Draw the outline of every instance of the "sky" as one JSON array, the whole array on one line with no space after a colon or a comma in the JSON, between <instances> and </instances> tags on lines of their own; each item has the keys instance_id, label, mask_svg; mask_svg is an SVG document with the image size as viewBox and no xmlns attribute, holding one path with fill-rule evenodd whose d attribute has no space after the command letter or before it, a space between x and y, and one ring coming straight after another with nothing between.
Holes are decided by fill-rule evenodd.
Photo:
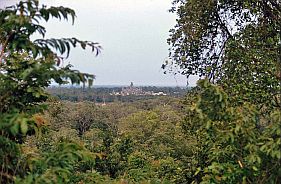
<instances>
[{"instance_id":1,"label":"sky","mask_svg":"<svg viewBox=\"0 0 281 184\"><path fill-rule=\"evenodd\" d=\"M75 10L77 17L73 26L70 21L68 22L64 21L52 20L45 24L47 31L46 38L78 37L81 40L88 40L100 43L103 48L101 54L96 57L92 52L79 49L73 49L69 58L64 62L74 64L74 68L84 72L95 74L96 78L94 85L129 85L131 81L136 85L143 86L147 85L154 86L186 86L187 80L185 76L169 74L164 74L164 70L160 67L168 57L169 51L169 46L166 41L169 36L169 31L176 23L176 16L168 11L171 6L171 0L73 0L41 0L40 2L49 6L66 6ZM0 0L0 6L7 5L15 0ZM189 86L194 86L196 82L196 77L192 77L189 81Z\"/></svg>"}]
</instances>

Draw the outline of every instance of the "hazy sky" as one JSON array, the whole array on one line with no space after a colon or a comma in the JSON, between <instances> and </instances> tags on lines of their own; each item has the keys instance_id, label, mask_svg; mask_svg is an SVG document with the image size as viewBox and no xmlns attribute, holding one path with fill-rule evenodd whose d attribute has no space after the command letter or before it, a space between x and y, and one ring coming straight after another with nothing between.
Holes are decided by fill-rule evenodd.
<instances>
[{"instance_id":1,"label":"hazy sky","mask_svg":"<svg viewBox=\"0 0 281 184\"><path fill-rule=\"evenodd\" d=\"M96 74L95 84L100 85L129 85L131 81L138 85L155 85L182 86L186 85L186 77L178 75L164 74L161 68L162 63L167 59L169 46L166 42L170 30L176 22L176 16L167 11L171 6L171 0L41 0L40 2L48 5L59 6L61 5L73 8L76 12L77 18L73 26L70 22L50 21L45 25L47 29L47 37L59 38L64 37L76 37L83 40L89 40L99 42L103 49L101 54L97 58L89 51L83 51L79 49L72 50L70 57L66 62L74 65L76 69L86 72ZM190 85L194 85L196 80L190 80ZM12 0L0 0L4 4Z\"/></svg>"}]
</instances>

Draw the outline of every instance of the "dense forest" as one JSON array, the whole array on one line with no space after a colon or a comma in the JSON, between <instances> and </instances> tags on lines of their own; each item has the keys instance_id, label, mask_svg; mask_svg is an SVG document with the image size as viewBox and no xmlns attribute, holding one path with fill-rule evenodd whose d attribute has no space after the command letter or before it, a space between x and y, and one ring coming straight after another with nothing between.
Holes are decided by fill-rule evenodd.
<instances>
[{"instance_id":1,"label":"dense forest","mask_svg":"<svg viewBox=\"0 0 281 184\"><path fill-rule=\"evenodd\" d=\"M80 40L76 38L48 39L44 38L46 30L42 23L54 19L75 21L76 16L75 11L67 7L49 7L41 4L36 0L23 0L12 6L0 9L0 183L55 183L117 183L121 184L132 183L162 184L175 183L248 183L258 184L271 183L281 183L281 5L280 1L270 0L208 0L204 1L184 0L173 0L170 11L177 15L177 23L171 31L167 42L170 46L170 59L161 66L167 72L175 70L185 76L198 75L200 79L195 87L188 90L178 88L146 89L144 90L167 93L163 95L141 98L137 95L128 95L122 99L108 100L106 105L100 105L97 97L108 95L114 91L99 91L92 87L95 76L75 70L71 65L61 66L62 60L67 59L72 48L91 49L98 56L102 47L96 42ZM65 88L48 88L54 82L58 84L82 84L84 88L71 89ZM41 35L39 39L30 39L34 33Z\"/></svg>"}]
</instances>

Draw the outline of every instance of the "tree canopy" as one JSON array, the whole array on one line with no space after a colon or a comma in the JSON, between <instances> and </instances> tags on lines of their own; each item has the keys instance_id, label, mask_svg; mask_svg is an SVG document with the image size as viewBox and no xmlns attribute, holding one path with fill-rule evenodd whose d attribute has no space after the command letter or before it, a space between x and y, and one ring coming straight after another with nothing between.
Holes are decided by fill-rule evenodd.
<instances>
[{"instance_id":1,"label":"tree canopy","mask_svg":"<svg viewBox=\"0 0 281 184\"><path fill-rule=\"evenodd\" d=\"M82 50L89 46L95 54L99 54L101 48L99 44L91 41L82 41L76 38L48 39L44 38L46 30L42 25L42 20L46 22L52 18L68 20L71 19L73 24L76 16L74 10L64 7L48 7L40 4L38 0L27 0L25 1L20 1L15 5L0 9L0 105L0 138L1 150L0 163L1 167L0 174L0 183L6 183L15 182L15 176L24 177L30 171L24 166L19 169L18 165L24 163L20 144L24 143L26 135L40 134L41 129L44 123L43 119L38 113L42 112L46 107L43 103L48 99L48 95L45 90L53 81L60 84L68 83L69 79L72 83L87 83L91 85L95 75L84 73L71 69L71 65L63 66L60 64L63 59L68 57L71 48L81 45ZM43 38L32 40L31 36L37 32ZM68 160L71 164L73 160L77 160L81 155L77 157L73 155ZM80 149L81 148L71 146L67 152ZM68 145L60 145L63 147Z\"/></svg>"},{"instance_id":2,"label":"tree canopy","mask_svg":"<svg viewBox=\"0 0 281 184\"><path fill-rule=\"evenodd\" d=\"M68 57L71 47L75 47L79 45L84 49L91 46L92 51L98 54L101 48L98 43L87 41L82 41L76 38L48 39L44 38L46 30L42 25L42 20L47 21L51 18L68 20L70 18L74 24L75 16L74 10L64 7L48 7L44 5L40 5L38 0L30 0L26 1L21 1L17 4L0 10L0 43L1 47L0 58L1 76L0 80L1 84L1 96L7 98L1 98L0 102L3 113L12 107L18 108L14 105L13 101L18 105L27 106L33 103L42 101L44 94L43 89L51 84L52 80L60 84L68 83L69 78L72 83L78 83L82 82L91 85L94 79L94 75L79 72L71 69L72 65L63 66L60 64L63 59ZM37 32L43 38L32 40L31 36Z\"/></svg>"},{"instance_id":3,"label":"tree canopy","mask_svg":"<svg viewBox=\"0 0 281 184\"><path fill-rule=\"evenodd\" d=\"M196 89L187 96L187 112L183 126L187 133L194 137L197 143L194 149L194 157L197 169L192 171L194 173L193 182L200 183L280 183L280 154L281 146L280 136L281 82L281 26L280 22L281 12L281 1L265 0L236 0L232 1L224 0L207 0L203 3L199 1L187 0L175 0L171 11L178 14L177 23L171 32L168 42L171 46L170 51L171 63L167 63L165 67L169 65L175 66L180 73L187 76L197 75L204 79L199 81Z\"/></svg>"},{"instance_id":4,"label":"tree canopy","mask_svg":"<svg viewBox=\"0 0 281 184\"><path fill-rule=\"evenodd\" d=\"M170 61L165 66L175 66L179 72L186 76L197 75L224 86L233 96L237 96L237 102L245 100L261 104L274 103L275 106L281 107L280 101L281 65L280 39L281 28L280 24L281 10L281 5L279 1L267 0L263 1L257 0L237 0L233 1L223 0L208 0L203 3L191 0L174 0L171 12L175 12L178 16L177 23L174 28L170 30L170 37L167 42L171 45L170 52Z\"/></svg>"},{"instance_id":5,"label":"tree canopy","mask_svg":"<svg viewBox=\"0 0 281 184\"><path fill-rule=\"evenodd\" d=\"M267 49L272 53L277 53L279 44L278 35L280 28L279 22L281 7L280 3L272 0L259 1L259 0L254 1L234 0L236 1L220 0L208 0L203 3L191 0L174 0L171 12L176 12L178 16L178 21L174 28L170 30L171 34L168 42L171 46L170 55L173 60L174 64L179 65L182 73L187 75L191 75L195 74L201 76L217 79L218 73L223 72L220 67L226 62L225 58L234 59L226 57L228 54L227 49L229 46L230 42L236 41L236 45L240 45L244 48L255 49L243 44L247 43L245 39L248 38L248 44L257 45L251 39L259 37L260 46L271 46Z\"/></svg>"}]
</instances>

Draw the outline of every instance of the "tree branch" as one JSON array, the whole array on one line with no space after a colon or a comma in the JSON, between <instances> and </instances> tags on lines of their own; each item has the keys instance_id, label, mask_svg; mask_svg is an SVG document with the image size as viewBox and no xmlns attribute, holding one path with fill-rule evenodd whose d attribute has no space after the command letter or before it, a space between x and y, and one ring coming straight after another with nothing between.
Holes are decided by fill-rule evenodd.
<instances>
[{"instance_id":1,"label":"tree branch","mask_svg":"<svg viewBox=\"0 0 281 184\"><path fill-rule=\"evenodd\" d=\"M9 39L8 37L2 46L1 52L0 55L0 63L2 63L2 60L4 56L5 50L6 46L7 48L8 40Z\"/></svg>"},{"instance_id":2,"label":"tree branch","mask_svg":"<svg viewBox=\"0 0 281 184\"><path fill-rule=\"evenodd\" d=\"M234 37L232 35L225 24L222 20L218 12L218 9L217 11L216 9L215 14L219 23L219 27L220 26L222 30L226 32L228 37L230 38Z\"/></svg>"},{"instance_id":3,"label":"tree branch","mask_svg":"<svg viewBox=\"0 0 281 184\"><path fill-rule=\"evenodd\" d=\"M13 34L13 32L11 32L7 38L2 46L2 47L0 55L0 63L2 63L2 60L4 56L5 52L5 50L9 42L9 40Z\"/></svg>"}]
</instances>

